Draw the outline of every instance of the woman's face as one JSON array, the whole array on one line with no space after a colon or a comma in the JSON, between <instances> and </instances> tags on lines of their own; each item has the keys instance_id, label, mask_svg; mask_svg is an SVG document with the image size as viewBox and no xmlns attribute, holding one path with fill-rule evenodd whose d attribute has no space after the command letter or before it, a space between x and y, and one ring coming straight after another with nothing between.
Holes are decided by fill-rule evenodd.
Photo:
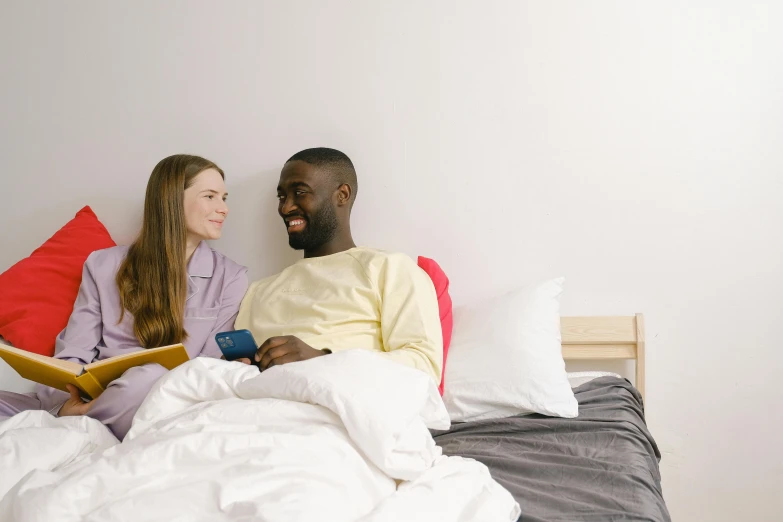
<instances>
[{"instance_id":1,"label":"woman's face","mask_svg":"<svg viewBox=\"0 0 783 522\"><path fill-rule=\"evenodd\" d=\"M223 178L216 169L206 169L197 175L192 185L184 191L184 211L189 243L196 243L201 240L212 239L217 239L221 237L223 223L227 216L228 210L226 203L227 194Z\"/></svg>"}]
</instances>

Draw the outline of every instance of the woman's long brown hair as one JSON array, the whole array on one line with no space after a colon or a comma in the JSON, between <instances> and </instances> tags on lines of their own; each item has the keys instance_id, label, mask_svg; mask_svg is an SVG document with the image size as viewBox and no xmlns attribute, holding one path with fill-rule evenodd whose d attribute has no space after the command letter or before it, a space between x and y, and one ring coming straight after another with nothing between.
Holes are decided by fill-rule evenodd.
<instances>
[{"instance_id":1,"label":"woman's long brown hair","mask_svg":"<svg viewBox=\"0 0 783 522\"><path fill-rule=\"evenodd\" d=\"M215 169L225 178L223 171L213 163L201 157L189 155L173 155L160 161L153 170L147 185L142 228L139 236L129 248L127 256L121 265L116 277L122 310L120 323L126 312L132 314L134 321L134 332L142 347L152 348L181 342L188 337L184 327L184 312L187 293L187 267L186 263L187 233L184 209L184 190L191 186L198 174L207 169Z\"/></svg>"}]
</instances>

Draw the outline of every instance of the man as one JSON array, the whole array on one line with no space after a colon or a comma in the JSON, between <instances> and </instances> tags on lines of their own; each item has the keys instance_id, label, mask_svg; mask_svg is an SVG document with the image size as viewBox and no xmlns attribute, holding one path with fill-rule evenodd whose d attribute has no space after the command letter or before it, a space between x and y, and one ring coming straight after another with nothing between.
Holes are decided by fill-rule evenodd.
<instances>
[{"instance_id":1,"label":"man","mask_svg":"<svg viewBox=\"0 0 783 522\"><path fill-rule=\"evenodd\" d=\"M304 251L304 258L277 275L252 283L241 305L235 324L236 329L249 329L257 342L262 342L254 357L262 370L276 365L305 360L346 349L367 349L398 362L423 371L439 383L442 369L442 336L436 295L430 278L407 256L356 246L351 236L350 217L357 192L356 172L350 159L340 151L327 148L315 148L301 151L290 158L282 169L277 190L279 202L278 211L286 226L291 248Z\"/></svg>"}]
</instances>

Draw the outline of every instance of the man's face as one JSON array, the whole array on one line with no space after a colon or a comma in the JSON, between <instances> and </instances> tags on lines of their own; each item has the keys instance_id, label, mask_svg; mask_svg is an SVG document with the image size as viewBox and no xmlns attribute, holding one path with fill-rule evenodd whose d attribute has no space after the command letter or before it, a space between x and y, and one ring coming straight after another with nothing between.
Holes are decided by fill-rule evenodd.
<instances>
[{"instance_id":1,"label":"man's face","mask_svg":"<svg viewBox=\"0 0 783 522\"><path fill-rule=\"evenodd\" d=\"M334 183L329 173L319 172L319 167L300 161L293 161L285 164L282 170L277 191L279 203L278 212L285 222L289 238L289 244L293 249L311 251L316 249L333 239L337 234L339 223L332 198L337 187L332 186Z\"/></svg>"}]
</instances>

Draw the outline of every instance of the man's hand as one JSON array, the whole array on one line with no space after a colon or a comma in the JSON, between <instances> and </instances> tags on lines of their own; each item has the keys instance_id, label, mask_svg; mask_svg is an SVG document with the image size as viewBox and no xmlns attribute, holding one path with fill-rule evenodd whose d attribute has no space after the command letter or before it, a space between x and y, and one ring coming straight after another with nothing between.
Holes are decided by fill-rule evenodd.
<instances>
[{"instance_id":1,"label":"man's hand","mask_svg":"<svg viewBox=\"0 0 783 522\"><path fill-rule=\"evenodd\" d=\"M254 356L254 360L259 366L262 371L273 366L299 361L302 361L325 355L327 352L313 348L294 336L271 337L261 345Z\"/></svg>"},{"instance_id":2,"label":"man's hand","mask_svg":"<svg viewBox=\"0 0 783 522\"><path fill-rule=\"evenodd\" d=\"M65 384L70 394L70 397L62 406L58 414L60 416L70 416L83 415L87 414L92 406L92 402L85 403L81 398L79 394L79 390L74 386L70 384Z\"/></svg>"}]
</instances>

